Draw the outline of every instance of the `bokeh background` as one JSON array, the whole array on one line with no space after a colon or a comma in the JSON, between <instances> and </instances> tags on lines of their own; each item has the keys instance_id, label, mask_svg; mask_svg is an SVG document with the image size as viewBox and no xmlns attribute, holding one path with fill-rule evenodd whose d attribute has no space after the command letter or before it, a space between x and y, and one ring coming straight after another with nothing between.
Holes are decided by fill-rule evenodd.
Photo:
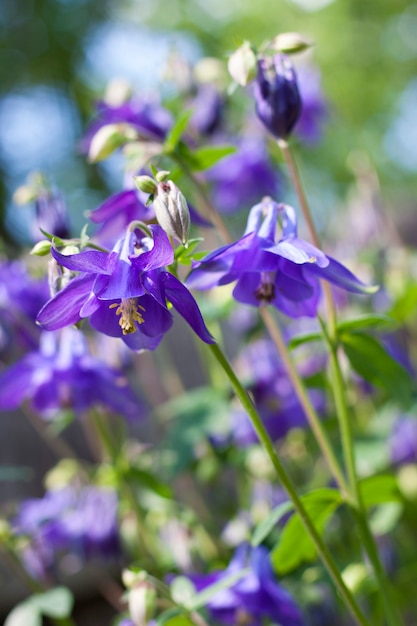
<instances>
[{"instance_id":1,"label":"bokeh background","mask_svg":"<svg viewBox=\"0 0 417 626\"><path fill-rule=\"evenodd\" d=\"M115 77L127 78L139 93L148 97L169 95L173 87L163 76L168 56L174 49L192 63L207 54L224 59L246 38L258 43L282 31L299 31L316 43L311 56L322 72L322 85L328 104L328 118L320 144L302 149L304 173L316 206L332 216L344 202L359 162L368 159L379 175L384 206L392 214L405 237L413 244L417 161L417 37L417 3L403 0L261 0L123 0L2 0L0 10L1 61L0 66L0 218L2 234L7 242L25 243L25 210L13 206L12 195L33 168L43 170L64 192L77 228L85 211L95 208L112 190L120 188L120 178L107 168L88 165L78 146L82 132L107 81Z\"/></svg>"}]
</instances>

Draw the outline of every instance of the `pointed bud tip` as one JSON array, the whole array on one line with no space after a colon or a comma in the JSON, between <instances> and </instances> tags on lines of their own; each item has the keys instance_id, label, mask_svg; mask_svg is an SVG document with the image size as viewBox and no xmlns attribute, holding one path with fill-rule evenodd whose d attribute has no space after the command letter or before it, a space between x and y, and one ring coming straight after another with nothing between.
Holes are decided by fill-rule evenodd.
<instances>
[{"instance_id":1,"label":"pointed bud tip","mask_svg":"<svg viewBox=\"0 0 417 626\"><path fill-rule=\"evenodd\" d=\"M315 44L304 37L304 36L296 32L288 32L286 33L281 33L275 37L272 43L272 48L278 52L288 54L293 54L301 52L305 50L314 45Z\"/></svg>"},{"instance_id":2,"label":"pointed bud tip","mask_svg":"<svg viewBox=\"0 0 417 626\"><path fill-rule=\"evenodd\" d=\"M254 79L256 75L257 59L253 48L249 42L245 42L242 46L235 51L229 58L228 63L228 71L235 82L242 86L245 86Z\"/></svg>"},{"instance_id":3,"label":"pointed bud tip","mask_svg":"<svg viewBox=\"0 0 417 626\"><path fill-rule=\"evenodd\" d=\"M145 193L152 194L156 191L157 185L154 179L149 176L145 175L138 176L134 176L133 179L137 188L141 191Z\"/></svg>"}]
</instances>

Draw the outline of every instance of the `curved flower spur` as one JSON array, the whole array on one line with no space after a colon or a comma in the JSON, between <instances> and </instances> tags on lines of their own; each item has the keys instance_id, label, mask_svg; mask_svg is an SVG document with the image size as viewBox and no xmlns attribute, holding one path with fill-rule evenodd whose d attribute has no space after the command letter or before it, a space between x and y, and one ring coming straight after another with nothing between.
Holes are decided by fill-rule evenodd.
<instances>
[{"instance_id":1,"label":"curved flower spur","mask_svg":"<svg viewBox=\"0 0 417 626\"><path fill-rule=\"evenodd\" d=\"M52 247L52 256L63 267L80 273L44 305L39 314L37 320L41 327L47 330L55 330L78 322L88 317L93 328L107 335L120 338L133 350L154 350L174 321L167 303L171 304L186 321L201 339L207 343L215 343L206 327L196 302L185 286L165 268L174 261L174 252L168 237L159 225L144 226L134 222L127 230L125 236L118 240L110 253L93 250L83 251L76 254L63 254Z\"/></svg>"},{"instance_id":2,"label":"curved flower spur","mask_svg":"<svg viewBox=\"0 0 417 626\"><path fill-rule=\"evenodd\" d=\"M320 296L320 278L348 291L360 294L372 294L379 288L365 285L340 263L317 248L297 236L297 219L294 209L287 205L279 204L268 198L251 209L244 236L235 243L221 247L196 263L186 282L190 288L205 289L237 281L233 293L234 299L253 306L271 304L283 313L294 318L305 316L314 317L317 312ZM282 223L282 236L277 242L275 236L277 221L280 215Z\"/></svg>"}]
</instances>

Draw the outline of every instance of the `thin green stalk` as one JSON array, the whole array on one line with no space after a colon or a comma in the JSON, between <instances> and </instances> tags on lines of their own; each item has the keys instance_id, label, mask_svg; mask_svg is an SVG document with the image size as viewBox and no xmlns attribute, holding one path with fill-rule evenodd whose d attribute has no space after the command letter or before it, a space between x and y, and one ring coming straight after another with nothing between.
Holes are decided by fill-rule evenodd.
<instances>
[{"instance_id":1,"label":"thin green stalk","mask_svg":"<svg viewBox=\"0 0 417 626\"><path fill-rule=\"evenodd\" d=\"M228 378L238 398L251 420L252 424L260 442L270 458L279 479L291 500L307 532L311 538L328 572L345 603L352 615L361 626L370 626L367 620L350 591L346 586L330 553L314 526L285 469L280 460L272 442L252 401L235 374L231 366L218 344L213 344L209 347Z\"/></svg>"},{"instance_id":2,"label":"thin green stalk","mask_svg":"<svg viewBox=\"0 0 417 626\"><path fill-rule=\"evenodd\" d=\"M379 587L381 597L385 608L387 621L392 626L401 626L402 622L392 598L390 585L380 560L379 553L369 526L366 511L362 501L356 469L351 422L346 399L345 385L337 353L337 316L330 285L326 282L322 281L328 317L329 328L328 332L322 323L323 335L329 349L332 386L341 435L344 457L349 483L349 497L348 501L357 519L362 541L372 565ZM287 142L279 139L278 144L282 151L286 163L313 243L316 247L320 248L320 242L294 157Z\"/></svg>"},{"instance_id":3,"label":"thin green stalk","mask_svg":"<svg viewBox=\"0 0 417 626\"><path fill-rule=\"evenodd\" d=\"M260 314L264 322L285 366L290 380L302 406L314 435L331 471L341 490L345 499L349 499L349 489L338 461L335 455L324 428L311 402L303 381L299 375L287 346L278 325L268 309L264 307L260 309Z\"/></svg>"}]
</instances>

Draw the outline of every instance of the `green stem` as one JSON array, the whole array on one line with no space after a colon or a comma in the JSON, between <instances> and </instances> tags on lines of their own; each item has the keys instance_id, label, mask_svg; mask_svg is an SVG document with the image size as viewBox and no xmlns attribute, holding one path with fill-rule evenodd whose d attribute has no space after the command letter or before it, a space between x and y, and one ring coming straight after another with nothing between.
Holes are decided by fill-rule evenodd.
<instances>
[{"instance_id":1,"label":"green stem","mask_svg":"<svg viewBox=\"0 0 417 626\"><path fill-rule=\"evenodd\" d=\"M299 375L287 346L283 338L279 327L270 312L267 308L260 308L260 314L264 322L285 366L290 380L306 415L307 419L322 453L326 460L328 465L342 492L345 499L349 499L349 490L341 468L330 443L325 430L311 402L303 381Z\"/></svg>"},{"instance_id":2,"label":"green stem","mask_svg":"<svg viewBox=\"0 0 417 626\"><path fill-rule=\"evenodd\" d=\"M252 401L236 376L230 364L217 343L208 346L226 374L238 398L251 420L252 424L261 444L267 453L274 467L280 481L287 492L307 532L311 538L327 570L345 603L352 615L361 626L370 626L367 620L350 591L346 586L330 553L317 531L280 460L272 442Z\"/></svg>"},{"instance_id":3,"label":"green stem","mask_svg":"<svg viewBox=\"0 0 417 626\"><path fill-rule=\"evenodd\" d=\"M323 335L329 347L332 387L341 435L344 457L349 484L349 496L348 501L357 519L362 541L372 565L379 587L381 597L385 608L387 621L392 626L401 626L401 619L395 604L392 600L391 588L380 560L379 553L372 534L369 528L366 511L361 497L356 469L351 422L346 399L345 386L337 353L337 316L330 285L326 282L322 282L328 317L329 333L322 324ZM282 152L289 171L312 242L316 247L320 248L320 242L294 157L287 142L279 139L278 144Z\"/></svg>"}]
</instances>

